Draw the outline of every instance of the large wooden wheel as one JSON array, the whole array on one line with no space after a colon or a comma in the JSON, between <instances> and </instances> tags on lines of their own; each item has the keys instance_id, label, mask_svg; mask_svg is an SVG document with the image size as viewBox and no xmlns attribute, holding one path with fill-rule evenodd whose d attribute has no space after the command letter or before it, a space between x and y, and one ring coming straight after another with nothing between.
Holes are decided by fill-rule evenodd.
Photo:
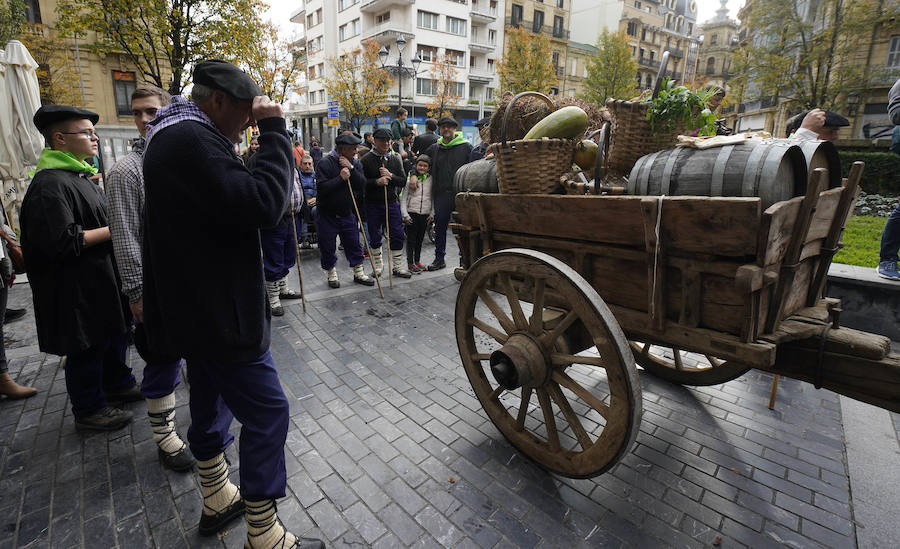
<instances>
[{"instance_id":1,"label":"large wooden wheel","mask_svg":"<svg viewBox=\"0 0 900 549\"><path fill-rule=\"evenodd\" d=\"M738 362L728 361L709 355L688 352L684 350L666 345L658 345L647 342L629 341L636 362L647 371L656 376L671 382L685 385L702 386L714 385L730 381L739 377L749 370L751 366Z\"/></svg>"},{"instance_id":2,"label":"large wooden wheel","mask_svg":"<svg viewBox=\"0 0 900 549\"><path fill-rule=\"evenodd\" d=\"M456 303L455 326L460 355L474 392L493 423L514 446L546 469L571 478L587 478L603 473L628 452L637 434L642 408L639 381L625 335L598 293L574 270L547 254L524 249L507 249L481 258L470 268L461 283ZM569 337L575 330L581 335L576 338Z\"/></svg>"}]
</instances>

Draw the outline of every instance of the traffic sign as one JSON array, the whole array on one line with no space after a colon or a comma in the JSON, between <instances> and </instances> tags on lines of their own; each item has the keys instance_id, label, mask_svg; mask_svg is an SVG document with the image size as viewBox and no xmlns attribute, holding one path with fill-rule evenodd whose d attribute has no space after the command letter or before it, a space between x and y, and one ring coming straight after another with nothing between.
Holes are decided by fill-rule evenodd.
<instances>
[{"instance_id":1,"label":"traffic sign","mask_svg":"<svg viewBox=\"0 0 900 549\"><path fill-rule=\"evenodd\" d=\"M327 126L330 127L339 127L339 120L336 118L328 118L327 121Z\"/></svg>"},{"instance_id":2,"label":"traffic sign","mask_svg":"<svg viewBox=\"0 0 900 549\"><path fill-rule=\"evenodd\" d=\"M328 108L339 108L339 102L335 100L329 100L327 104Z\"/></svg>"}]
</instances>

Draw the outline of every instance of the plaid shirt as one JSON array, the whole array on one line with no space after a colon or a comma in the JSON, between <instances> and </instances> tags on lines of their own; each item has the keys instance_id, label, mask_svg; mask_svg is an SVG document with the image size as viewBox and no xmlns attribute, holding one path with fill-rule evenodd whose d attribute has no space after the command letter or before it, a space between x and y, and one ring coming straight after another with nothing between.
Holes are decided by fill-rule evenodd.
<instances>
[{"instance_id":1,"label":"plaid shirt","mask_svg":"<svg viewBox=\"0 0 900 549\"><path fill-rule=\"evenodd\" d=\"M142 215L144 204L144 185L142 167L142 158L146 142L141 138L134 143L132 151L115 164L107 174L105 189L110 203L110 229L114 252L122 283L122 291L128 298L130 303L136 303L142 296Z\"/></svg>"}]
</instances>

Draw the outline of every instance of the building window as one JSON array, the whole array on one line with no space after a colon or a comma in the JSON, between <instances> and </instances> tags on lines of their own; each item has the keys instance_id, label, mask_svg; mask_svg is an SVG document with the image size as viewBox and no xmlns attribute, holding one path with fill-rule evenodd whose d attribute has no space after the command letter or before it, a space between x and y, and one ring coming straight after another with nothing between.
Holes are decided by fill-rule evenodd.
<instances>
[{"instance_id":1,"label":"building window","mask_svg":"<svg viewBox=\"0 0 900 549\"><path fill-rule=\"evenodd\" d=\"M315 14L311 13L306 15L306 26L307 30L313 27L313 17L314 15Z\"/></svg>"},{"instance_id":2,"label":"building window","mask_svg":"<svg viewBox=\"0 0 900 549\"><path fill-rule=\"evenodd\" d=\"M28 23L41 24L42 22L41 13L40 11L39 0L25 0L26 20ZM129 112L130 110L130 104L129 106Z\"/></svg>"},{"instance_id":3,"label":"building window","mask_svg":"<svg viewBox=\"0 0 900 549\"><path fill-rule=\"evenodd\" d=\"M641 7L641 2L637 0L635 0L634 5L635 8L639 10L640 10L642 6Z\"/></svg>"},{"instance_id":4,"label":"building window","mask_svg":"<svg viewBox=\"0 0 900 549\"><path fill-rule=\"evenodd\" d=\"M689 22L688 21L687 28L687 33L689 36L693 34L693 23Z\"/></svg>"},{"instance_id":5,"label":"building window","mask_svg":"<svg viewBox=\"0 0 900 549\"><path fill-rule=\"evenodd\" d=\"M655 50L650 50L649 53L649 57L650 61L653 61L655 58Z\"/></svg>"},{"instance_id":6,"label":"building window","mask_svg":"<svg viewBox=\"0 0 900 549\"><path fill-rule=\"evenodd\" d=\"M495 68L494 59L489 59L488 58L487 63L488 72L492 74L495 72Z\"/></svg>"},{"instance_id":7,"label":"building window","mask_svg":"<svg viewBox=\"0 0 900 549\"><path fill-rule=\"evenodd\" d=\"M489 87L487 88L486 89L486 99L489 101L493 100L494 96L494 89Z\"/></svg>"},{"instance_id":8,"label":"building window","mask_svg":"<svg viewBox=\"0 0 900 549\"><path fill-rule=\"evenodd\" d=\"M651 88L653 87L653 84L651 75L647 74L649 75L646 75L646 88L650 89Z\"/></svg>"},{"instance_id":9,"label":"building window","mask_svg":"<svg viewBox=\"0 0 900 549\"><path fill-rule=\"evenodd\" d=\"M423 78L417 78L416 83L416 93L420 95L435 95L435 81L431 79Z\"/></svg>"},{"instance_id":10,"label":"building window","mask_svg":"<svg viewBox=\"0 0 900 549\"><path fill-rule=\"evenodd\" d=\"M717 45L718 39L718 35L716 34L712 34L710 38L710 46Z\"/></svg>"},{"instance_id":11,"label":"building window","mask_svg":"<svg viewBox=\"0 0 900 549\"><path fill-rule=\"evenodd\" d=\"M642 28L641 36L641 40L644 41L646 41L647 34L647 30L646 28Z\"/></svg>"},{"instance_id":12,"label":"building window","mask_svg":"<svg viewBox=\"0 0 900 549\"><path fill-rule=\"evenodd\" d=\"M308 42L308 50L310 54L317 52L321 50L323 46L323 36L317 36Z\"/></svg>"},{"instance_id":13,"label":"building window","mask_svg":"<svg viewBox=\"0 0 900 549\"><path fill-rule=\"evenodd\" d=\"M132 115L131 102L131 96L136 88L136 76L134 72L130 72L112 71L113 84L114 90L116 107L118 115Z\"/></svg>"},{"instance_id":14,"label":"building window","mask_svg":"<svg viewBox=\"0 0 900 549\"><path fill-rule=\"evenodd\" d=\"M555 96L559 94L559 92L558 88L554 88L556 87L552 88L551 87L550 94L551 96Z\"/></svg>"},{"instance_id":15,"label":"building window","mask_svg":"<svg viewBox=\"0 0 900 549\"><path fill-rule=\"evenodd\" d=\"M488 31L488 36L489 44L494 45L496 44L496 30L490 29Z\"/></svg>"},{"instance_id":16,"label":"building window","mask_svg":"<svg viewBox=\"0 0 900 549\"><path fill-rule=\"evenodd\" d=\"M711 57L707 59L706 74L714 74L715 70L715 61L716 61L714 57Z\"/></svg>"},{"instance_id":17,"label":"building window","mask_svg":"<svg viewBox=\"0 0 900 549\"><path fill-rule=\"evenodd\" d=\"M446 31L449 33L461 36L466 36L466 20L447 16L446 19Z\"/></svg>"},{"instance_id":18,"label":"building window","mask_svg":"<svg viewBox=\"0 0 900 549\"><path fill-rule=\"evenodd\" d=\"M577 59L573 58L572 60L571 67L571 76L576 76L577 74Z\"/></svg>"},{"instance_id":19,"label":"building window","mask_svg":"<svg viewBox=\"0 0 900 549\"><path fill-rule=\"evenodd\" d=\"M375 18L375 22L376 24L380 24L391 21L390 20L391 15L390 11L377 15Z\"/></svg>"},{"instance_id":20,"label":"building window","mask_svg":"<svg viewBox=\"0 0 900 549\"><path fill-rule=\"evenodd\" d=\"M455 95L459 97L464 97L465 91L465 84L460 82L454 82L451 88L451 92Z\"/></svg>"},{"instance_id":21,"label":"building window","mask_svg":"<svg viewBox=\"0 0 900 549\"><path fill-rule=\"evenodd\" d=\"M511 9L511 26L515 27L519 27L523 19L523 5L512 4Z\"/></svg>"},{"instance_id":22,"label":"building window","mask_svg":"<svg viewBox=\"0 0 900 549\"><path fill-rule=\"evenodd\" d=\"M446 58L455 66L460 67L465 67L465 53L461 51L456 50L446 49L445 54Z\"/></svg>"},{"instance_id":23,"label":"building window","mask_svg":"<svg viewBox=\"0 0 900 549\"><path fill-rule=\"evenodd\" d=\"M631 36L635 36L637 33L637 24L634 22L629 22L627 25L626 33Z\"/></svg>"},{"instance_id":24,"label":"building window","mask_svg":"<svg viewBox=\"0 0 900 549\"><path fill-rule=\"evenodd\" d=\"M439 29L438 28L438 14L433 13L419 10L417 14L417 23L418 27L423 28L435 30Z\"/></svg>"},{"instance_id":25,"label":"building window","mask_svg":"<svg viewBox=\"0 0 900 549\"><path fill-rule=\"evenodd\" d=\"M900 66L900 35L895 35L891 37L889 45L889 52L887 57L886 66L889 67L895 67Z\"/></svg>"},{"instance_id":26,"label":"building window","mask_svg":"<svg viewBox=\"0 0 900 549\"><path fill-rule=\"evenodd\" d=\"M559 67L559 59L560 55L559 52L554 51L553 53L552 51L552 63L554 67L555 68Z\"/></svg>"},{"instance_id":27,"label":"building window","mask_svg":"<svg viewBox=\"0 0 900 549\"><path fill-rule=\"evenodd\" d=\"M557 0L557 8L564 9L564 0Z\"/></svg>"},{"instance_id":28,"label":"building window","mask_svg":"<svg viewBox=\"0 0 900 549\"><path fill-rule=\"evenodd\" d=\"M559 38L564 38L564 18L561 16L554 16L553 36Z\"/></svg>"},{"instance_id":29,"label":"building window","mask_svg":"<svg viewBox=\"0 0 900 549\"><path fill-rule=\"evenodd\" d=\"M533 25L532 32L537 33L541 32L543 26L544 20L544 11L535 10L534 12Z\"/></svg>"},{"instance_id":30,"label":"building window","mask_svg":"<svg viewBox=\"0 0 900 549\"><path fill-rule=\"evenodd\" d=\"M418 48L417 53L420 59L425 62L433 63L437 55L437 49L438 48L424 45L419 45Z\"/></svg>"},{"instance_id":31,"label":"building window","mask_svg":"<svg viewBox=\"0 0 900 549\"><path fill-rule=\"evenodd\" d=\"M343 10L356 4L361 0L339 0L338 4L339 6L339 10Z\"/></svg>"}]
</instances>

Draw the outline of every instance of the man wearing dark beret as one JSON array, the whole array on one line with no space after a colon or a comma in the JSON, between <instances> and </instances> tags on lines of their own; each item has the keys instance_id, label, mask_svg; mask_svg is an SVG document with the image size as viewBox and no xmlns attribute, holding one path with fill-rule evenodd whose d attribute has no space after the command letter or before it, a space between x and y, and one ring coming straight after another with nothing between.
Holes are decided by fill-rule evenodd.
<instances>
[{"instance_id":1,"label":"man wearing dark beret","mask_svg":"<svg viewBox=\"0 0 900 549\"><path fill-rule=\"evenodd\" d=\"M26 192L21 211L22 247L33 296L39 344L42 351L66 356L65 381L77 427L99 430L115 430L131 422L132 413L109 406L109 402L140 400L140 392L126 363L127 329L110 238L107 197L89 178L98 171L84 160L97 155L99 138L93 130L99 116L95 113L71 106L49 105L40 108L32 119L48 145L41 154L34 177Z\"/></svg>"},{"instance_id":2,"label":"man wearing dark beret","mask_svg":"<svg viewBox=\"0 0 900 549\"><path fill-rule=\"evenodd\" d=\"M357 203L354 195L362 196L364 192L365 182L361 165L355 157L361 139L349 132L337 136L334 149L322 158L316 166L317 196L317 212L316 225L321 266L326 271L329 288L338 288L340 284L336 266L336 239L339 235L345 256L353 270L354 282L368 286L373 286L376 282L365 273L363 267L364 258L359 239L360 222L355 215L361 204Z\"/></svg>"},{"instance_id":3,"label":"man wearing dark beret","mask_svg":"<svg viewBox=\"0 0 900 549\"><path fill-rule=\"evenodd\" d=\"M798 114L789 121L786 130L787 136L802 140L817 140L836 141L839 129L849 125L849 121L841 115L832 111L817 109Z\"/></svg>"},{"instance_id":4,"label":"man wearing dark beret","mask_svg":"<svg viewBox=\"0 0 900 549\"><path fill-rule=\"evenodd\" d=\"M144 269L144 320L149 344L157 350L187 359L192 424L187 439L198 466L203 503L198 533L212 536L245 511L248 532L245 546L252 549L278 547L324 547L321 541L298 538L286 531L277 515L275 501L285 495L286 479L284 448L289 420L289 408L269 351L271 314L264 286L259 229L279 224L288 205L293 154L281 107L262 95L257 85L242 70L221 60L201 61L194 69L191 101L177 96L150 121L143 164L145 182ZM260 129L260 147L253 170L244 167L232 148L246 128L254 124ZM240 490L229 481L224 451L234 440L228 429L234 417L242 424L240 443Z\"/></svg>"},{"instance_id":5,"label":"man wearing dark beret","mask_svg":"<svg viewBox=\"0 0 900 549\"><path fill-rule=\"evenodd\" d=\"M382 258L382 238L385 222L390 235L389 244L393 274L403 278L411 278L403 256L405 234L398 194L406 184L406 177L400 156L391 149L391 131L385 128L378 128L373 132L374 148L360 160L366 181L365 203L366 217L368 221L368 235L374 262L375 276L380 276L384 262Z\"/></svg>"},{"instance_id":6,"label":"man wearing dark beret","mask_svg":"<svg viewBox=\"0 0 900 549\"><path fill-rule=\"evenodd\" d=\"M457 129L458 125L457 121L451 117L441 117L438 122L438 126L441 138L424 152L432 160L431 171L433 182L432 188L434 205L435 249L435 259L428 267L429 272L445 268L446 235L451 213L454 207L455 194L453 187L453 180L457 170L468 162L472 150L472 146Z\"/></svg>"},{"instance_id":7,"label":"man wearing dark beret","mask_svg":"<svg viewBox=\"0 0 900 549\"><path fill-rule=\"evenodd\" d=\"M475 123L475 127L478 129L480 140L480 144L473 148L472 152L470 153L469 162L472 162L484 158L487 146L487 138L490 131L489 126L491 117L489 116L480 119Z\"/></svg>"}]
</instances>

